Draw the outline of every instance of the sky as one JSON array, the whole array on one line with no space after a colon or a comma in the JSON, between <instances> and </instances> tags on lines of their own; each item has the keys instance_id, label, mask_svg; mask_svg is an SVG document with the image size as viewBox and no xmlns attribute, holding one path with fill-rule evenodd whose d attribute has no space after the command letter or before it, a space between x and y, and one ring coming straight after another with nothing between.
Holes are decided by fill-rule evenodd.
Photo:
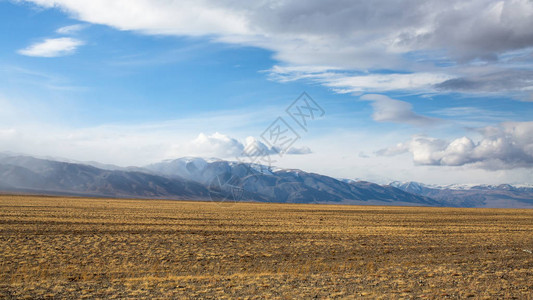
<instances>
[{"instance_id":1,"label":"sky","mask_svg":"<svg viewBox=\"0 0 533 300\"><path fill-rule=\"evenodd\" d=\"M14 1L0 0L0 151L79 161L95 161L123 166L141 166L163 160L189 156L258 162L285 168L295 168L336 177L386 183L394 180L441 184L473 184L533 183L533 4L531 0L414 1L292 0L238 1L222 0L173 1L169 0L44 0ZM261 150L261 162L250 154L252 149Z\"/></svg>"}]
</instances>

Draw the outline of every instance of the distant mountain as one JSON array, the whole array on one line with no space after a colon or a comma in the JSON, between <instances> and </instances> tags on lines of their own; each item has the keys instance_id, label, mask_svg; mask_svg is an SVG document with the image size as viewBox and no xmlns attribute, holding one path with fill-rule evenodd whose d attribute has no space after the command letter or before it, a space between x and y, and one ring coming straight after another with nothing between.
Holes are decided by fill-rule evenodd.
<instances>
[{"instance_id":1,"label":"distant mountain","mask_svg":"<svg viewBox=\"0 0 533 300\"><path fill-rule=\"evenodd\" d=\"M445 186L431 185L427 185L416 182L400 182L396 181L389 184L389 185L403 190L407 192L432 198L447 206L476 207L498 207L533 208L533 186L504 184L498 185L449 185Z\"/></svg>"},{"instance_id":2,"label":"distant mountain","mask_svg":"<svg viewBox=\"0 0 533 300\"><path fill-rule=\"evenodd\" d=\"M17 156L13 157L3 156L0 160L0 189L7 191L13 191L52 194L87 195L113 197L142 197L188 199L202 199L208 197L208 191L203 185L183 179L175 178L171 179L153 174L134 171L106 170L87 165L46 160L25 156Z\"/></svg>"},{"instance_id":3,"label":"distant mountain","mask_svg":"<svg viewBox=\"0 0 533 300\"><path fill-rule=\"evenodd\" d=\"M24 192L44 194L79 195L86 195L112 197L124 197L215 200L220 201L252 201L298 203L378 204L393 205L410 205L439 206L438 202L426 197L412 194L390 186L384 186L362 181L344 182L330 177L298 170L273 169L262 165L237 163L212 159L186 158L163 162L140 168L108 168L104 169L84 164L33 158L28 156L13 156L5 155L0 157L0 189L5 192Z\"/></svg>"},{"instance_id":4,"label":"distant mountain","mask_svg":"<svg viewBox=\"0 0 533 300\"><path fill-rule=\"evenodd\" d=\"M0 154L0 191L45 194L114 197L156 198L227 201L252 201L294 203L322 203L391 205L479 207L533 207L533 187L505 185L496 186L482 185L470 185L439 187L413 182L394 182L388 185L380 185L364 181L342 180L300 170L273 168L261 165L191 157L165 161L143 167L131 167L125 168L91 162L87 163L78 163L36 158L28 156L5 154Z\"/></svg>"},{"instance_id":5,"label":"distant mountain","mask_svg":"<svg viewBox=\"0 0 533 300\"><path fill-rule=\"evenodd\" d=\"M345 182L327 176L295 170L272 168L257 164L246 164L212 159L206 160L199 158L183 158L150 165L144 168L150 171L163 176L189 179L207 185L212 193L228 198L233 199L235 190L239 190L239 200L257 200L271 202L298 203L324 203L418 205L439 206L438 202L430 198L411 194L390 186L384 186L362 181Z\"/></svg>"}]
</instances>

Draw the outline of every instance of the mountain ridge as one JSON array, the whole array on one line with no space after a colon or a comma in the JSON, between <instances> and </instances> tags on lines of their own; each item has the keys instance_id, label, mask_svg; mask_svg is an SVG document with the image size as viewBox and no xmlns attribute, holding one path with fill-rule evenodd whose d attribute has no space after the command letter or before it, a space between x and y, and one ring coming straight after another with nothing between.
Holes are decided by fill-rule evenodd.
<instances>
[{"instance_id":1,"label":"mountain ridge","mask_svg":"<svg viewBox=\"0 0 533 300\"><path fill-rule=\"evenodd\" d=\"M328 176L296 169L285 169L257 164L248 164L212 158L208 159L189 157L167 160L142 167L120 167L95 162L77 163L37 158L29 156L2 154L0 158L0 191L6 191L83 196L181 199L218 201L222 202L249 201L292 203L367 204L378 205L447 206L464 207L533 207L533 188L504 185L495 187L487 185L476 187L453 190L449 188L432 186L414 182L392 182L386 185L381 185L361 180L337 179Z\"/></svg>"},{"instance_id":2,"label":"mountain ridge","mask_svg":"<svg viewBox=\"0 0 533 300\"><path fill-rule=\"evenodd\" d=\"M469 207L489 207L506 208L510 207L523 208L533 208L533 186L525 184L504 184L492 185L486 184L454 185L446 185L442 186L436 185L427 185L422 183L410 181L406 182L394 181L388 184L408 192L433 198L438 201L446 202L456 206Z\"/></svg>"},{"instance_id":3,"label":"mountain ridge","mask_svg":"<svg viewBox=\"0 0 533 300\"><path fill-rule=\"evenodd\" d=\"M327 176L296 170L277 169L255 164L247 164L217 160L210 162L200 158L176 159L145 167L121 168L117 170L101 169L90 165L34 158L29 156L6 156L0 157L0 188L4 191L29 191L33 193L82 195L112 197L160 198L225 201L247 201L305 203L374 204L440 206L437 202L427 197L411 194L392 187L386 187L375 184L363 182L348 184ZM213 186L213 178L223 178L224 185L233 187L232 192L239 192L244 197L237 199L226 199L228 195L222 195L223 189Z\"/></svg>"}]
</instances>

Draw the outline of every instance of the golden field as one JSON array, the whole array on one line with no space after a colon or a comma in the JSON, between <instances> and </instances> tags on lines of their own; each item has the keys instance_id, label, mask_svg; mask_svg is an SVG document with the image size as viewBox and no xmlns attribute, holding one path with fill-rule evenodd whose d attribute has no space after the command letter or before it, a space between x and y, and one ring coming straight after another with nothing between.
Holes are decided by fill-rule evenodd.
<instances>
[{"instance_id":1,"label":"golden field","mask_svg":"<svg viewBox=\"0 0 533 300\"><path fill-rule=\"evenodd\" d=\"M57 298L149 298L234 299L412 298L423 299L461 298L484 299L505 298L528 299L533 293L533 210L436 208L245 203L227 205L211 202L198 202L18 196L0 196L0 298L52 299Z\"/></svg>"}]
</instances>

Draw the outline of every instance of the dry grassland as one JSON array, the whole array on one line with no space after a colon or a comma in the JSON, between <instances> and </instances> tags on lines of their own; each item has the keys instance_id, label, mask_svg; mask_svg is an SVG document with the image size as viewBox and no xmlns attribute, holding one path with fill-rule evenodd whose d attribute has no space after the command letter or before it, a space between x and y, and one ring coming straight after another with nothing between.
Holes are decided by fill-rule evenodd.
<instances>
[{"instance_id":1,"label":"dry grassland","mask_svg":"<svg viewBox=\"0 0 533 300\"><path fill-rule=\"evenodd\" d=\"M0 298L195 298L283 299L336 298L415 298L420 299L465 298L480 299L509 298L528 299L533 293L533 210L477 209L312 205L266 204L241 203L226 207L210 202L193 202L10 196L0 196Z\"/></svg>"}]
</instances>

